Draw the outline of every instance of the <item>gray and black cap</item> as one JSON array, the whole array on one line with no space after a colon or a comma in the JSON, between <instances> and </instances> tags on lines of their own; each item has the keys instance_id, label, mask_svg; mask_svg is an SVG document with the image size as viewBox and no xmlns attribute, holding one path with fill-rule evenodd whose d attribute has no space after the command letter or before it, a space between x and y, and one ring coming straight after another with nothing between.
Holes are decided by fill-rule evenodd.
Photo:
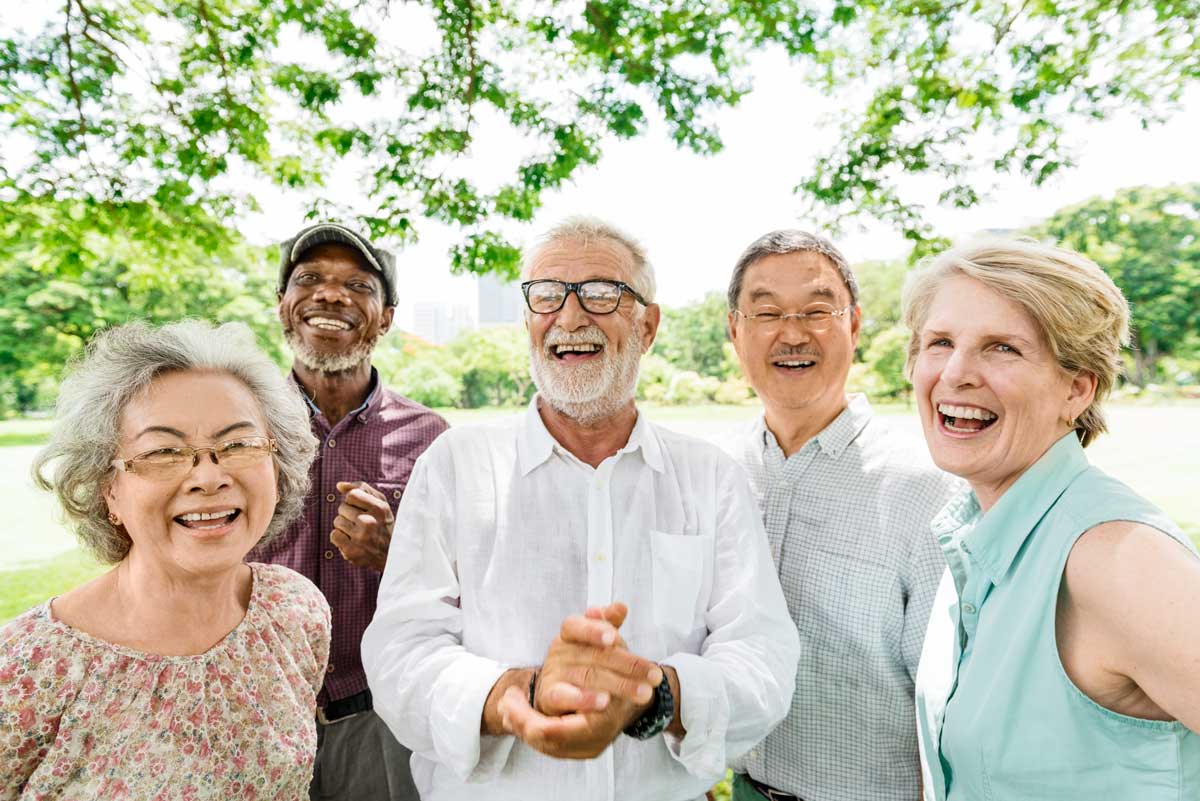
<instances>
[{"instance_id":1,"label":"gray and black cap","mask_svg":"<svg viewBox=\"0 0 1200 801\"><path fill-rule=\"evenodd\" d=\"M390 251L374 246L366 237L341 224L325 222L307 227L291 238L281 243L281 263L278 288L281 293L285 291L289 277L298 260L307 250L322 244L339 244L347 246L360 253L369 268L377 272L384 286L385 302L387 306L396 306L398 302L395 275L395 257Z\"/></svg>"}]
</instances>

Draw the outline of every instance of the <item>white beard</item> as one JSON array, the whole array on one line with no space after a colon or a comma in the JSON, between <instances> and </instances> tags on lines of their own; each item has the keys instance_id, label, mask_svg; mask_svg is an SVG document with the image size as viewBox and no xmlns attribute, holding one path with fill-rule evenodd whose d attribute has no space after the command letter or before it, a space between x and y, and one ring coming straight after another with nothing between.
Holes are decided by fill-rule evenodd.
<instances>
[{"instance_id":1,"label":"white beard","mask_svg":"<svg viewBox=\"0 0 1200 801\"><path fill-rule=\"evenodd\" d=\"M345 352L333 354L322 353L310 347L294 329L285 329L284 333L285 339L296 360L310 370L320 373L332 374L350 371L369 361L374 348L382 333L370 340L361 342Z\"/></svg>"},{"instance_id":2,"label":"white beard","mask_svg":"<svg viewBox=\"0 0 1200 801\"><path fill-rule=\"evenodd\" d=\"M588 425L610 418L635 397L641 354L637 339L630 339L621 350L613 351L606 336L598 326L592 325L569 334L555 327L549 330L540 349L530 342L531 376L542 400L555 410L580 423ZM552 355L553 345L591 343L602 345L604 349L599 357L584 363L570 364L561 362Z\"/></svg>"}]
</instances>

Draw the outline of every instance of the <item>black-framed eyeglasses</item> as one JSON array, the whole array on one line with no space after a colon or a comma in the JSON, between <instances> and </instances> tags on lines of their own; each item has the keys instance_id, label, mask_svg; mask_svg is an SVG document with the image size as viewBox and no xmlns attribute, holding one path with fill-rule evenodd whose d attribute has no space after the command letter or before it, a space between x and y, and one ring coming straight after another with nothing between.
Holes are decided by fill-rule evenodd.
<instances>
[{"instance_id":1,"label":"black-framed eyeglasses","mask_svg":"<svg viewBox=\"0 0 1200 801\"><path fill-rule=\"evenodd\" d=\"M223 441L209 447L176 446L153 449L126 459L113 459L110 464L115 468L151 479L162 480L179 478L197 466L201 453L208 452L213 462L232 470L248 467L279 451L276 439L263 436L247 436Z\"/></svg>"},{"instance_id":2,"label":"black-framed eyeglasses","mask_svg":"<svg viewBox=\"0 0 1200 801\"><path fill-rule=\"evenodd\" d=\"M855 306L851 304L840 309L822 304L811 306L800 312L786 313L780 308L770 305L755 307L752 313L747 313L735 308L734 313L751 323L758 329L770 333L779 330L787 319L794 318L811 331L818 332L827 331L834 321L848 314Z\"/></svg>"},{"instance_id":3,"label":"black-framed eyeglasses","mask_svg":"<svg viewBox=\"0 0 1200 801\"><path fill-rule=\"evenodd\" d=\"M533 313L546 314L557 312L563 307L569 294L574 293L583 309L590 314L609 314L617 310L623 293L628 293L644 306L650 305L648 301L625 282L605 279L594 279L581 282L566 282L550 279L538 279L524 282L520 285L528 307Z\"/></svg>"}]
</instances>

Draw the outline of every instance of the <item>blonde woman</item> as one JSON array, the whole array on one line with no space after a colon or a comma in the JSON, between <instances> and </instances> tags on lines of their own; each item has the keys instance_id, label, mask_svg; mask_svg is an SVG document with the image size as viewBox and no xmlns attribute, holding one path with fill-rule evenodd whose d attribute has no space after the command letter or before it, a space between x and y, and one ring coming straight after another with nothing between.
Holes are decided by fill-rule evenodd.
<instances>
[{"instance_id":1,"label":"blonde woman","mask_svg":"<svg viewBox=\"0 0 1200 801\"><path fill-rule=\"evenodd\" d=\"M931 801L977 799L1133 799L1151 801L1200 797L1200 585L1200 560L1185 536L1160 510L1090 464L1083 449L1107 428L1100 406L1116 380L1128 334L1128 306L1118 289L1094 263L1075 253L1033 243L999 241L950 250L910 276L904 292L904 318L912 332L909 365L928 447L938 467L967 479L971 489L948 505L932 523L949 565L935 600L917 678L917 703L925 798Z\"/></svg>"}]
</instances>

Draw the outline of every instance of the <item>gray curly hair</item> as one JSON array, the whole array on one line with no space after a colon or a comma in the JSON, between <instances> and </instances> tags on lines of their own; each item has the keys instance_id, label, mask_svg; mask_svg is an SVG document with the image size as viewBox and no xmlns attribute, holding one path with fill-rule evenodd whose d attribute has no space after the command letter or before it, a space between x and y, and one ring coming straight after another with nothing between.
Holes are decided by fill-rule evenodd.
<instances>
[{"instance_id":1,"label":"gray curly hair","mask_svg":"<svg viewBox=\"0 0 1200 801\"><path fill-rule=\"evenodd\" d=\"M123 529L108 522L104 491L113 474L110 462L117 455L122 417L126 406L162 374L205 369L228 373L244 383L259 403L270 434L277 442L278 489L280 497L262 543L276 536L300 513L309 484L309 467L317 450L317 441L311 432L309 414L298 390L256 344L249 328L240 323L212 324L195 320L187 320L154 328L138 321L107 330L94 336L61 385L56 407L57 421L48 444L36 455L31 472L37 486L55 493L69 524L83 544L104 562L112 564L124 559L133 543Z\"/></svg>"}]
</instances>

